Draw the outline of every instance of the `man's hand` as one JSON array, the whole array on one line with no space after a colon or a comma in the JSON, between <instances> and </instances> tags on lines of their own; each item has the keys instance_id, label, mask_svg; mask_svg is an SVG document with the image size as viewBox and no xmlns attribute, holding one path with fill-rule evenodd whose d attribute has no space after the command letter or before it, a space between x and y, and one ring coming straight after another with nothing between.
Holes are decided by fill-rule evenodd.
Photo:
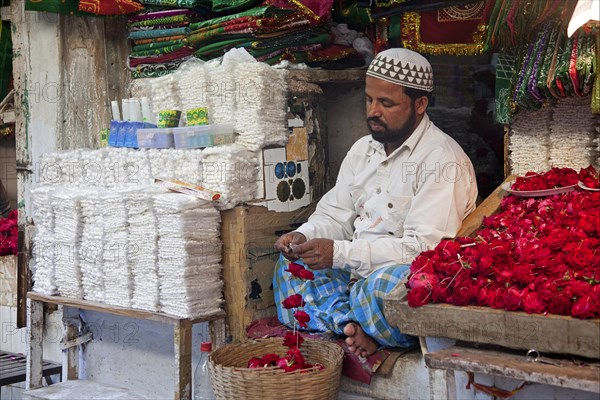
<instances>
[{"instance_id":1,"label":"man's hand","mask_svg":"<svg viewBox=\"0 0 600 400\"><path fill-rule=\"evenodd\" d=\"M292 261L296 261L299 257L294 254L292 249L301 244L306 242L306 237L302 234L298 232L293 231L285 234L280 237L273 246L279 251L282 252L285 257Z\"/></svg>"},{"instance_id":2,"label":"man's hand","mask_svg":"<svg viewBox=\"0 0 600 400\"><path fill-rule=\"evenodd\" d=\"M333 261L333 247L334 241L330 239L313 239L297 246L293 246L293 257L302 258L303 261L309 268L318 270L332 267Z\"/></svg>"}]
</instances>

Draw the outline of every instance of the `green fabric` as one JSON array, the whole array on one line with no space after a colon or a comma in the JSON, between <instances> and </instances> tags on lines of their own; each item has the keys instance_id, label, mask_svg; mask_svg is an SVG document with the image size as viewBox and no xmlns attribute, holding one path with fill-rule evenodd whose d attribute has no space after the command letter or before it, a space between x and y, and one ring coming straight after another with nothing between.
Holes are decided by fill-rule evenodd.
<instances>
[{"instance_id":1,"label":"green fabric","mask_svg":"<svg viewBox=\"0 0 600 400\"><path fill-rule=\"evenodd\" d=\"M241 12L225 16L214 18L209 20L196 22L189 25L189 28L193 31L201 29L215 25L219 25L223 23L231 20L243 17L251 16L256 17L261 17L269 15L280 14L288 14L290 10L279 10L271 6L260 6Z\"/></svg>"},{"instance_id":2,"label":"green fabric","mask_svg":"<svg viewBox=\"0 0 600 400\"><path fill-rule=\"evenodd\" d=\"M148 50L132 52L130 57L145 57L161 55L170 53L180 49L186 46L182 43L158 48Z\"/></svg>"},{"instance_id":3,"label":"green fabric","mask_svg":"<svg viewBox=\"0 0 600 400\"><path fill-rule=\"evenodd\" d=\"M139 71L135 70L137 71L132 71L132 78L136 79L141 78L154 78L163 76L168 75L176 71L177 70L170 70L148 71Z\"/></svg>"},{"instance_id":4,"label":"green fabric","mask_svg":"<svg viewBox=\"0 0 600 400\"><path fill-rule=\"evenodd\" d=\"M150 50L177 45L183 43L183 39L177 39L179 40L175 40L160 42L156 42L139 45L133 46L132 52L136 52L146 51Z\"/></svg>"},{"instance_id":5,"label":"green fabric","mask_svg":"<svg viewBox=\"0 0 600 400\"><path fill-rule=\"evenodd\" d=\"M137 0L141 3L147 5L168 7L177 8L186 8L205 7L209 6L211 2L208 0Z\"/></svg>"},{"instance_id":6,"label":"green fabric","mask_svg":"<svg viewBox=\"0 0 600 400\"><path fill-rule=\"evenodd\" d=\"M571 80L569 74L569 68L572 50L574 45L575 34L568 39L557 65L555 78L554 85L556 84L556 79L559 79L562 84L564 88L564 96L570 96L574 94L572 85ZM558 88L558 86L555 88L562 94Z\"/></svg>"},{"instance_id":7,"label":"green fabric","mask_svg":"<svg viewBox=\"0 0 600 400\"><path fill-rule=\"evenodd\" d=\"M582 44L580 47L576 64L577 71L579 76L579 85L580 83L579 91L583 94L589 94L591 91L594 73L593 66L594 53L591 46L593 38L589 36L585 35L580 38Z\"/></svg>"},{"instance_id":8,"label":"green fabric","mask_svg":"<svg viewBox=\"0 0 600 400\"><path fill-rule=\"evenodd\" d=\"M546 49L542 63L540 67L540 71L538 74L536 84L538 91L544 95L548 99L554 99L548 88L546 84L549 70L554 52L557 42L559 30L556 26L552 30L550 36Z\"/></svg>"},{"instance_id":9,"label":"green fabric","mask_svg":"<svg viewBox=\"0 0 600 400\"><path fill-rule=\"evenodd\" d=\"M511 92L511 84L513 77L517 74L517 70L515 67L515 57L512 55L501 53L498 56L498 62L496 68L496 83L495 87L496 109L496 122L500 124L509 124L511 121L510 96Z\"/></svg>"},{"instance_id":10,"label":"green fabric","mask_svg":"<svg viewBox=\"0 0 600 400\"><path fill-rule=\"evenodd\" d=\"M0 102L4 99L8 93L8 85L12 76L12 44L10 22L8 21L2 21L0 29Z\"/></svg>"},{"instance_id":11,"label":"green fabric","mask_svg":"<svg viewBox=\"0 0 600 400\"><path fill-rule=\"evenodd\" d=\"M58 13L62 14L75 15L90 16L89 13L82 12L78 10L79 2L78 0L25 0L25 10L30 11L43 11L53 13Z\"/></svg>"},{"instance_id":12,"label":"green fabric","mask_svg":"<svg viewBox=\"0 0 600 400\"><path fill-rule=\"evenodd\" d=\"M249 8L258 3L259 3L259 0L212 0L212 10L215 12L227 12Z\"/></svg>"},{"instance_id":13,"label":"green fabric","mask_svg":"<svg viewBox=\"0 0 600 400\"><path fill-rule=\"evenodd\" d=\"M130 28L148 27L152 26L174 24L179 23L186 22L190 21L190 16L186 15L177 15L175 16L149 19L141 21L137 21L130 24L129 25Z\"/></svg>"}]
</instances>

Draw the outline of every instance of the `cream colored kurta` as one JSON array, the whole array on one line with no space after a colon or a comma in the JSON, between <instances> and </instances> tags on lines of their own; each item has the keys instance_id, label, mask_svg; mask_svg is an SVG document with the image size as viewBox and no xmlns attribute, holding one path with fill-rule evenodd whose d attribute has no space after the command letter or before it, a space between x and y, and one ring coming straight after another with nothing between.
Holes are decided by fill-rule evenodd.
<instances>
[{"instance_id":1,"label":"cream colored kurta","mask_svg":"<svg viewBox=\"0 0 600 400\"><path fill-rule=\"evenodd\" d=\"M426 114L418 127L402 146L387 157L383 144L372 139L371 135L359 139L352 147L342 163L336 184L319 202L315 213L297 231L305 235L308 240L316 238L334 239L333 268L341 268L351 271L354 276L365 277L378 268L391 265L408 264L422 251L432 249L443 238L454 237L461 225L463 218L475 209L477 193L474 170L468 157L457 143L433 124Z\"/></svg>"}]
</instances>

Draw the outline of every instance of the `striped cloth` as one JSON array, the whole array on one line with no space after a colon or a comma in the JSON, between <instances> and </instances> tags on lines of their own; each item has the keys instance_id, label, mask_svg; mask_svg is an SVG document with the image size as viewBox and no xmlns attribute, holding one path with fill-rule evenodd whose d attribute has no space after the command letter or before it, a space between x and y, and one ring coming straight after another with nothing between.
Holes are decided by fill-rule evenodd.
<instances>
[{"instance_id":1,"label":"striped cloth","mask_svg":"<svg viewBox=\"0 0 600 400\"><path fill-rule=\"evenodd\" d=\"M314 280L308 282L293 278L290 273L285 271L289 265L289 261L285 257L281 256L276 266L273 281L273 288L279 321L292 328L295 322L293 311L284 308L280 305L284 299L293 294L301 294L306 304L303 310L311 316L306 330L343 335L343 327L349 322L353 321L359 323L365 332L382 346L387 347L408 347L416 344L416 338L403 334L396 328L389 325L383 316L383 301L385 296L400 282L409 274L409 265L390 266L377 270L368 277L357 281L350 286L350 273L340 269L311 270L315 276ZM303 265L300 260L296 262Z\"/></svg>"}]
</instances>

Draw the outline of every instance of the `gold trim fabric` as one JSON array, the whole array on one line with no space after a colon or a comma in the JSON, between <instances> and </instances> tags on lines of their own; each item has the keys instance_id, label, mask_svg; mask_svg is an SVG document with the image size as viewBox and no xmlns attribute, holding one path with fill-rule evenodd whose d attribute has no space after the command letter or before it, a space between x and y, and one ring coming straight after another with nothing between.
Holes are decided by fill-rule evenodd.
<instances>
[{"instance_id":1,"label":"gold trim fabric","mask_svg":"<svg viewBox=\"0 0 600 400\"><path fill-rule=\"evenodd\" d=\"M436 55L475 55L482 54L484 50L484 43L487 31L487 25L483 24L478 25L476 32L473 35L473 43L431 44L422 42L420 33L421 25L420 14L415 12L403 13L402 20L402 43L404 47L417 51L423 54Z\"/></svg>"}]
</instances>

